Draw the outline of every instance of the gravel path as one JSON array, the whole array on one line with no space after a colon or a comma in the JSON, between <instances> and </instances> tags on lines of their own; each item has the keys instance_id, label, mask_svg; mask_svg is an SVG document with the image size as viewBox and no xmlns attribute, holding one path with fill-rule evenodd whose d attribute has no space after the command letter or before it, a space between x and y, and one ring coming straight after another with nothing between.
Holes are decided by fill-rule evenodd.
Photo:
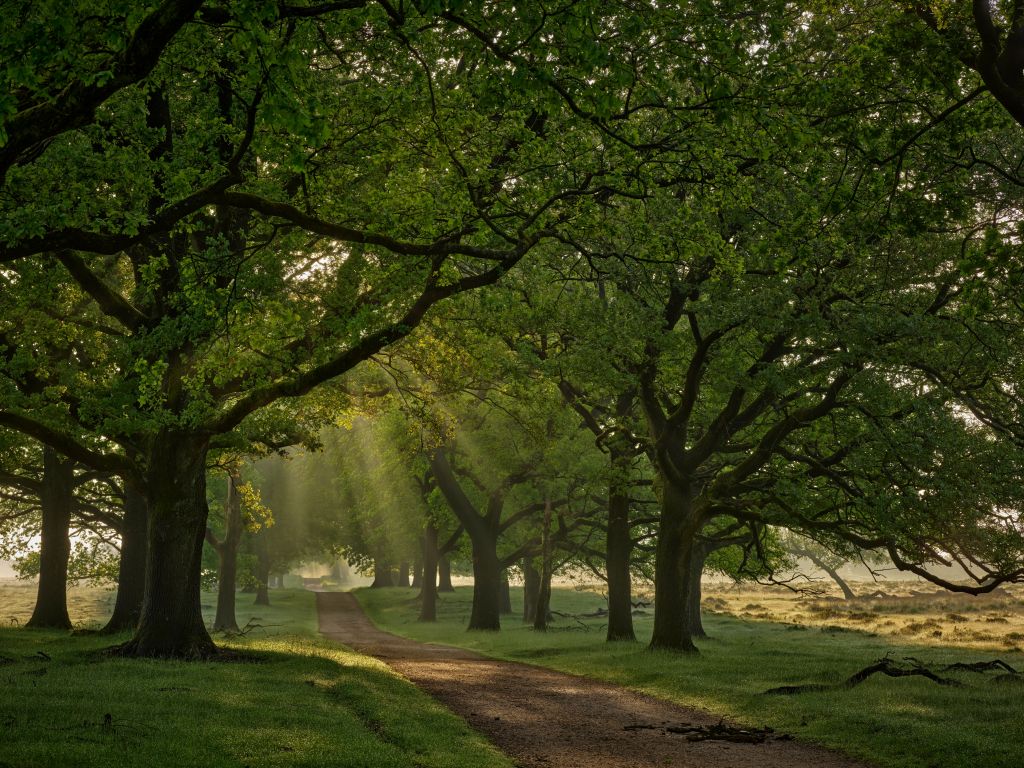
<instances>
[{"instance_id":1,"label":"gravel path","mask_svg":"<svg viewBox=\"0 0 1024 768\"><path fill-rule=\"evenodd\" d=\"M757 744L716 740L690 741L686 733L665 731L665 726L716 726L718 718L605 683L527 665L490 659L466 650L416 642L381 631L372 624L350 593L317 593L320 632L327 637L382 660L468 722L524 768L640 768L673 766L677 768L862 768L866 766L823 749L776 738Z\"/></svg>"}]
</instances>

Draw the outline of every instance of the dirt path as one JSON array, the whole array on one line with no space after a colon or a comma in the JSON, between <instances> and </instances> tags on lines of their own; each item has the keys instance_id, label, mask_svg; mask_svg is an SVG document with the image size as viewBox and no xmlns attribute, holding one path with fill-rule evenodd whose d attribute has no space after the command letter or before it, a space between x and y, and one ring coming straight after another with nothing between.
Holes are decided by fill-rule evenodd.
<instances>
[{"instance_id":1,"label":"dirt path","mask_svg":"<svg viewBox=\"0 0 1024 768\"><path fill-rule=\"evenodd\" d=\"M719 719L608 684L527 665L488 659L467 650L419 643L381 631L365 616L355 598L349 593L317 593L321 634L381 659L460 716L525 768L639 768L672 766L682 768L866 768L861 764L819 748L773 738L762 744L737 743L718 740L689 741L686 734L667 732L662 726L715 726ZM636 725L652 725L657 727L633 729Z\"/></svg>"}]
</instances>

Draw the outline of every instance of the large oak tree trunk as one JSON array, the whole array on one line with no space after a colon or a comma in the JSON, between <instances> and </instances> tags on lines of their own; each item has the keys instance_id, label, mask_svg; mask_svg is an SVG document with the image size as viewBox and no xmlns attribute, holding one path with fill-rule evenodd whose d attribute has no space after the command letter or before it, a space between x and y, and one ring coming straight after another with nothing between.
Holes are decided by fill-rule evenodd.
<instances>
[{"instance_id":1,"label":"large oak tree trunk","mask_svg":"<svg viewBox=\"0 0 1024 768\"><path fill-rule=\"evenodd\" d=\"M118 584L114 610L103 631L113 633L134 629L140 618L144 594L148 524L148 503L140 488L133 481L125 480L124 487L125 496L123 521L120 533L121 539Z\"/></svg>"},{"instance_id":2,"label":"large oak tree trunk","mask_svg":"<svg viewBox=\"0 0 1024 768\"><path fill-rule=\"evenodd\" d=\"M73 501L74 479L74 462L61 456L51 448L43 447L43 478L40 500L42 515L42 524L40 544L40 569L36 602L33 613L26 626L38 628L70 629L72 625L67 611L67 578L70 553L70 537L69 532Z\"/></svg>"},{"instance_id":3,"label":"large oak tree trunk","mask_svg":"<svg viewBox=\"0 0 1024 768\"><path fill-rule=\"evenodd\" d=\"M396 586L410 588L410 576L409 578L410 564L406 561L402 561L399 565L397 573Z\"/></svg>"},{"instance_id":4,"label":"large oak tree trunk","mask_svg":"<svg viewBox=\"0 0 1024 768\"><path fill-rule=\"evenodd\" d=\"M688 491L666 481L664 485L657 542L655 569L655 608L654 625L650 647L654 649L663 649L695 653L697 649L690 634L687 610L687 598L690 587L690 568L696 536L699 526L693 515L691 500Z\"/></svg>"},{"instance_id":5,"label":"large oak tree trunk","mask_svg":"<svg viewBox=\"0 0 1024 768\"><path fill-rule=\"evenodd\" d=\"M608 623L606 639L610 641L635 641L632 613L630 562L633 546L630 529L628 488L625 481L625 473L629 459L612 454L612 482L609 493L609 513L606 540L606 559L608 598Z\"/></svg>"},{"instance_id":6,"label":"large oak tree trunk","mask_svg":"<svg viewBox=\"0 0 1024 768\"><path fill-rule=\"evenodd\" d=\"M421 606L418 620L425 622L436 622L438 549L438 529L431 523L426 528L423 539L421 590L420 594Z\"/></svg>"},{"instance_id":7,"label":"large oak tree trunk","mask_svg":"<svg viewBox=\"0 0 1024 768\"><path fill-rule=\"evenodd\" d=\"M133 638L119 650L126 655L146 657L204 658L215 654L216 648L203 622L200 600L200 582L202 551L207 525L206 478L207 439L203 437L166 431L156 436L149 454L146 494L150 503L150 518L146 570L145 594L139 623Z\"/></svg>"}]
</instances>

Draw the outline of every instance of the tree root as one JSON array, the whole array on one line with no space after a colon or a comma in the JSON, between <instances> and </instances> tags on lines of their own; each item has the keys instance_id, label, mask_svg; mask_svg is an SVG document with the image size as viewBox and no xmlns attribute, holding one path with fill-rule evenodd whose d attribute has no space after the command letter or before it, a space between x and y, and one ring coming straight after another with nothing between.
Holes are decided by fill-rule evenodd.
<instances>
[{"instance_id":1,"label":"tree root","mask_svg":"<svg viewBox=\"0 0 1024 768\"><path fill-rule=\"evenodd\" d=\"M877 673L892 677L921 676L940 685L958 687L964 686L960 681L942 676L927 667L919 660L912 657L905 657L901 662L885 657L877 661L852 675L844 681L836 684L812 684L789 686L781 686L763 691L764 695L790 695L803 693L842 690L853 688ZM1000 670L1006 673L994 678L995 682L1016 682L1024 680L1018 671L1002 660L996 660L981 662L958 662L941 667L937 672L966 671L979 673Z\"/></svg>"}]
</instances>

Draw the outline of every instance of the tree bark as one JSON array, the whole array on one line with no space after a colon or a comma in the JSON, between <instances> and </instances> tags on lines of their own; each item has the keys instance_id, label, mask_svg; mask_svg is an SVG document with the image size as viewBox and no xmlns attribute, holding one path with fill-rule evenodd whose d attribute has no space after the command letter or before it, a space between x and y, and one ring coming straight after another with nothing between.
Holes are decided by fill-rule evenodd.
<instances>
[{"instance_id":1,"label":"tree bark","mask_svg":"<svg viewBox=\"0 0 1024 768\"><path fill-rule=\"evenodd\" d=\"M260 537L258 533L256 536L256 554L257 558L256 569L256 576L257 586L256 597L254 601L255 605L270 606L269 593L269 587L271 564L269 553L267 550L265 538Z\"/></svg>"},{"instance_id":2,"label":"tree bark","mask_svg":"<svg viewBox=\"0 0 1024 768\"><path fill-rule=\"evenodd\" d=\"M139 622L144 594L148 521L148 503L140 488L133 482L126 479L124 483L125 498L121 537L118 585L114 610L103 631L107 633L114 633L134 629Z\"/></svg>"},{"instance_id":3,"label":"tree bark","mask_svg":"<svg viewBox=\"0 0 1024 768\"><path fill-rule=\"evenodd\" d=\"M397 573L396 586L410 588L410 580L409 576L410 566L407 561L402 561L399 565Z\"/></svg>"},{"instance_id":4,"label":"tree bark","mask_svg":"<svg viewBox=\"0 0 1024 768\"><path fill-rule=\"evenodd\" d=\"M392 570L390 564L385 560L377 557L374 561L374 579L369 588L382 588L394 586Z\"/></svg>"},{"instance_id":5,"label":"tree bark","mask_svg":"<svg viewBox=\"0 0 1024 768\"><path fill-rule=\"evenodd\" d=\"M540 587L540 573L533 564L532 558L524 558L522 565L524 580L524 592L523 623L533 623L535 619L538 594Z\"/></svg>"},{"instance_id":6,"label":"tree bark","mask_svg":"<svg viewBox=\"0 0 1024 768\"><path fill-rule=\"evenodd\" d=\"M40 568L36 602L33 613L26 626L36 628L71 629L72 625L67 611L67 578L70 553L70 537L69 532L73 501L74 479L74 462L61 456L51 448L43 447L43 480L40 498L42 513L42 524L40 544Z\"/></svg>"},{"instance_id":7,"label":"tree bark","mask_svg":"<svg viewBox=\"0 0 1024 768\"><path fill-rule=\"evenodd\" d=\"M228 471L228 488L225 503L225 532L222 541L213 542L219 556L217 609L213 627L215 631L223 631L238 632L238 627L236 616L236 592L238 548L242 533L242 523L241 500L237 488L242 480L237 469L233 468Z\"/></svg>"},{"instance_id":8,"label":"tree bark","mask_svg":"<svg viewBox=\"0 0 1024 768\"><path fill-rule=\"evenodd\" d=\"M698 541L694 546L687 575L688 585L686 592L686 609L689 634L693 637L706 639L707 635L703 627L701 606L702 594L702 576L705 563L711 549Z\"/></svg>"},{"instance_id":9,"label":"tree bark","mask_svg":"<svg viewBox=\"0 0 1024 768\"><path fill-rule=\"evenodd\" d=\"M450 593L455 591L451 578L451 567L449 558L447 556L439 557L438 564L439 577L438 590L439 593Z\"/></svg>"},{"instance_id":10,"label":"tree bark","mask_svg":"<svg viewBox=\"0 0 1024 768\"><path fill-rule=\"evenodd\" d=\"M689 490L666 480L663 490L656 551L655 572L655 614L650 648L696 653L697 649L690 634L687 613L687 597L690 587L689 576L694 544L699 527L694 515Z\"/></svg>"},{"instance_id":11,"label":"tree bark","mask_svg":"<svg viewBox=\"0 0 1024 768\"><path fill-rule=\"evenodd\" d=\"M839 587L843 593L844 599L851 600L856 598L855 594L848 584L839 574L836 569L831 566L822 558L813 552L809 550L801 548L797 549L795 547L792 551L797 555L806 557L815 565L824 571Z\"/></svg>"},{"instance_id":12,"label":"tree bark","mask_svg":"<svg viewBox=\"0 0 1024 768\"><path fill-rule=\"evenodd\" d=\"M540 581L534 613L533 630L547 631L550 608L552 564L551 539L550 531L551 525L552 509L550 499L545 498L545 503L542 533L542 544Z\"/></svg>"},{"instance_id":13,"label":"tree bark","mask_svg":"<svg viewBox=\"0 0 1024 768\"><path fill-rule=\"evenodd\" d=\"M418 620L424 622L436 622L437 585L436 581L438 561L438 530L432 523L426 527L423 539L422 573L420 599L421 603Z\"/></svg>"},{"instance_id":14,"label":"tree bark","mask_svg":"<svg viewBox=\"0 0 1024 768\"><path fill-rule=\"evenodd\" d=\"M499 597L500 601L500 613L503 615L509 615L513 612L512 607L510 585L507 572L502 570L500 581Z\"/></svg>"},{"instance_id":15,"label":"tree bark","mask_svg":"<svg viewBox=\"0 0 1024 768\"><path fill-rule=\"evenodd\" d=\"M202 551L208 515L206 499L206 457L208 445L205 437L165 430L155 437L149 453L146 495L150 503L150 520L147 552L145 593L140 620L133 638L119 649L123 655L144 657L206 658L216 654L216 648L203 622L200 599L200 582Z\"/></svg>"},{"instance_id":16,"label":"tree bark","mask_svg":"<svg viewBox=\"0 0 1024 768\"><path fill-rule=\"evenodd\" d=\"M423 557L422 553L425 545L421 536L419 552L414 559L412 569L412 577L411 588L418 589L422 587L423 566Z\"/></svg>"},{"instance_id":17,"label":"tree bark","mask_svg":"<svg viewBox=\"0 0 1024 768\"><path fill-rule=\"evenodd\" d=\"M497 554L497 538L478 534L477 538L471 536L473 551L473 572L474 580L471 616L468 629L475 630L496 631L500 629L500 612L501 567Z\"/></svg>"},{"instance_id":18,"label":"tree bark","mask_svg":"<svg viewBox=\"0 0 1024 768\"><path fill-rule=\"evenodd\" d=\"M612 469L608 506L608 525L606 537L606 562L608 597L608 614L607 641L636 641L633 624L630 565L633 545L631 535L629 515L629 495L626 480L629 464L628 456L621 455L613 451L611 458Z\"/></svg>"}]
</instances>

